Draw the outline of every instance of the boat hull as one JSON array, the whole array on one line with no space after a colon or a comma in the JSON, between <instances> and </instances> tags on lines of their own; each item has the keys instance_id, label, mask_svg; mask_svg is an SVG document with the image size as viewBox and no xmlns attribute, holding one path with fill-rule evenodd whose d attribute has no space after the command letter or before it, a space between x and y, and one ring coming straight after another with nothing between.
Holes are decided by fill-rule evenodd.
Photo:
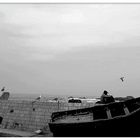
<instances>
[{"instance_id":1,"label":"boat hull","mask_svg":"<svg viewBox=\"0 0 140 140\"><path fill-rule=\"evenodd\" d=\"M75 123L54 123L49 123L49 126L52 133L53 131L53 136L58 137L139 137L140 135L140 109L139 109L128 115L122 116L120 118L120 116L110 119L104 119L96 121L87 122Z\"/></svg>"}]
</instances>

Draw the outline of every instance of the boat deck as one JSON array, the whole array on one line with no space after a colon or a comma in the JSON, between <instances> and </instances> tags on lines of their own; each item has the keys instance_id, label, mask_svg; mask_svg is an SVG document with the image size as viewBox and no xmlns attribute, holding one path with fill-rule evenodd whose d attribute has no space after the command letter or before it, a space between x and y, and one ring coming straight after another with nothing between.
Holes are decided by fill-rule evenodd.
<instances>
[{"instance_id":1,"label":"boat deck","mask_svg":"<svg viewBox=\"0 0 140 140\"><path fill-rule=\"evenodd\" d=\"M71 116L68 116L61 119L56 120L55 122L58 123L66 123L70 122L68 123L81 122L88 122L93 121L93 113L91 113L87 115Z\"/></svg>"}]
</instances>

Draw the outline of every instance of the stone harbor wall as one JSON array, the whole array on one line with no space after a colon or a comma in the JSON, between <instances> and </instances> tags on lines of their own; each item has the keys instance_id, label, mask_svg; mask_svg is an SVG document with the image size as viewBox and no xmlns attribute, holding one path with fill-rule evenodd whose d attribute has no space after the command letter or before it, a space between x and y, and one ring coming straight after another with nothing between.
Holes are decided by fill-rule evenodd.
<instances>
[{"instance_id":1,"label":"stone harbor wall","mask_svg":"<svg viewBox=\"0 0 140 140\"><path fill-rule=\"evenodd\" d=\"M35 131L41 129L45 130L46 134L50 135L48 134L52 133L50 132L48 124L50 121L51 116L52 112L59 111L75 109L80 108L89 107L94 105L94 103L69 103L47 102L43 102L39 101L35 102L29 101L25 101L7 100L0 100L0 128L21 130L26 131Z\"/></svg>"}]
</instances>

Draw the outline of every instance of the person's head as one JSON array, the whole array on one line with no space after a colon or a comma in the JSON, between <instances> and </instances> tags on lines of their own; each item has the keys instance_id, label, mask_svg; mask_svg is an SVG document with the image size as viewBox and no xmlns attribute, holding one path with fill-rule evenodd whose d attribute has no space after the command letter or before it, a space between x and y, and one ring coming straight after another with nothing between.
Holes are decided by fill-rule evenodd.
<instances>
[{"instance_id":1,"label":"person's head","mask_svg":"<svg viewBox=\"0 0 140 140\"><path fill-rule=\"evenodd\" d=\"M108 94L108 93L105 89L103 93L106 95Z\"/></svg>"}]
</instances>

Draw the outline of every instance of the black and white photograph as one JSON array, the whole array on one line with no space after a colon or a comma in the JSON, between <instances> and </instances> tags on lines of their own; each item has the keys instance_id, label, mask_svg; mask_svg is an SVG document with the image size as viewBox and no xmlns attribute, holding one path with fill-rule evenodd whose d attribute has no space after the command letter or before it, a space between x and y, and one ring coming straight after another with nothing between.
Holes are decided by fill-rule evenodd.
<instances>
[{"instance_id":1,"label":"black and white photograph","mask_svg":"<svg viewBox=\"0 0 140 140\"><path fill-rule=\"evenodd\" d=\"M140 3L0 3L0 137L90 137L140 137Z\"/></svg>"}]
</instances>

